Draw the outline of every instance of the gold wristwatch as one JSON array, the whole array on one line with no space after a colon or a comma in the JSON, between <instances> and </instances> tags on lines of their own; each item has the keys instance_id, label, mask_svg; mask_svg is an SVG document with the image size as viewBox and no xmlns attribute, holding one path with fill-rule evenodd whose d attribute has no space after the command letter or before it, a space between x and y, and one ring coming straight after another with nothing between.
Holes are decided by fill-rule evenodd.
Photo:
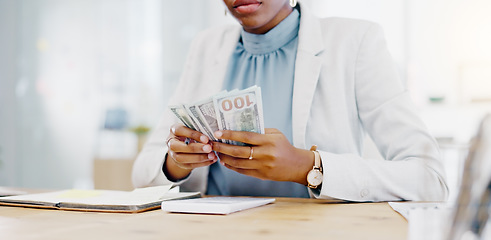
<instances>
[{"instance_id":1,"label":"gold wristwatch","mask_svg":"<svg viewBox=\"0 0 491 240\"><path fill-rule=\"evenodd\" d=\"M317 146L313 145L310 150L314 153L315 158L314 159L314 165L312 169L308 172L307 179L308 187L314 189L318 188L322 183L323 179L323 175L321 163L320 156L319 152L317 150Z\"/></svg>"}]
</instances>

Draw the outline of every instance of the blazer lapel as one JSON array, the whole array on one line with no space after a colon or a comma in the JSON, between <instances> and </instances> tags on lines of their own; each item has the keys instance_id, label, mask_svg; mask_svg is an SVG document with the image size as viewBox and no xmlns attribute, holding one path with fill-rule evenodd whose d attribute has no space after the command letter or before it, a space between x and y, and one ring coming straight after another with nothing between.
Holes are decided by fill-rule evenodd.
<instances>
[{"instance_id":1,"label":"blazer lapel","mask_svg":"<svg viewBox=\"0 0 491 240\"><path fill-rule=\"evenodd\" d=\"M306 128L310 113L313 97L315 92L321 69L322 61L319 55L324 49L324 45L322 39L321 27L318 19L314 16L301 4L301 15L298 47L295 65L294 88L293 94L292 119L293 144L297 147L301 148L305 148Z\"/></svg>"}]
</instances>

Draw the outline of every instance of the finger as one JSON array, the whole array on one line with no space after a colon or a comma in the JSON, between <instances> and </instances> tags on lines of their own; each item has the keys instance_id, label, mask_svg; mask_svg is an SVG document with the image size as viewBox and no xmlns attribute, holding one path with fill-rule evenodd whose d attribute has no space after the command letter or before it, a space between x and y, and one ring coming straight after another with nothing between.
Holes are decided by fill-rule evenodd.
<instances>
[{"instance_id":1,"label":"finger","mask_svg":"<svg viewBox=\"0 0 491 240\"><path fill-rule=\"evenodd\" d=\"M169 154L171 158L175 163L177 165L182 168L189 169L191 169L199 167L207 166L217 161L217 158L214 153L202 154L195 154L181 153L169 152Z\"/></svg>"},{"instance_id":2,"label":"finger","mask_svg":"<svg viewBox=\"0 0 491 240\"><path fill-rule=\"evenodd\" d=\"M247 159L250 157L251 153L251 147L249 146L239 146L223 143L218 142L214 142L212 146L212 149L217 152L234 157L239 158L243 158ZM254 152L253 152L253 157L258 155ZM257 149L257 148L253 150L254 151L258 150Z\"/></svg>"},{"instance_id":3,"label":"finger","mask_svg":"<svg viewBox=\"0 0 491 240\"><path fill-rule=\"evenodd\" d=\"M176 163L180 168L187 169L191 169L191 170L196 168L209 166L210 165L216 162L218 160L208 160L210 161L206 161L197 163L190 163L186 164Z\"/></svg>"},{"instance_id":4,"label":"finger","mask_svg":"<svg viewBox=\"0 0 491 240\"><path fill-rule=\"evenodd\" d=\"M171 127L171 133L179 137L186 137L205 144L209 142L209 138L205 135L200 132L196 131L192 129L188 128L181 124L176 124Z\"/></svg>"},{"instance_id":5,"label":"finger","mask_svg":"<svg viewBox=\"0 0 491 240\"><path fill-rule=\"evenodd\" d=\"M212 148L211 144L194 143L190 143L188 144L185 142L175 138L171 139L168 143L168 147L170 151L180 153L208 153L212 152Z\"/></svg>"},{"instance_id":6,"label":"finger","mask_svg":"<svg viewBox=\"0 0 491 240\"><path fill-rule=\"evenodd\" d=\"M229 156L228 155L220 154L220 159L221 163L223 163L235 168L240 169L257 169L260 167L260 163L259 165L258 161L246 159L236 158Z\"/></svg>"},{"instance_id":7,"label":"finger","mask_svg":"<svg viewBox=\"0 0 491 240\"><path fill-rule=\"evenodd\" d=\"M241 142L252 145L260 145L265 143L264 138L264 134L257 133L253 132L242 131L220 130L221 131L216 131L214 134L217 139L224 139Z\"/></svg>"},{"instance_id":8,"label":"finger","mask_svg":"<svg viewBox=\"0 0 491 240\"><path fill-rule=\"evenodd\" d=\"M265 178L261 175L259 171L254 169L247 169L237 168L235 167L224 163L223 165L229 169L230 169L237 172L245 175L255 177L264 180Z\"/></svg>"}]
</instances>

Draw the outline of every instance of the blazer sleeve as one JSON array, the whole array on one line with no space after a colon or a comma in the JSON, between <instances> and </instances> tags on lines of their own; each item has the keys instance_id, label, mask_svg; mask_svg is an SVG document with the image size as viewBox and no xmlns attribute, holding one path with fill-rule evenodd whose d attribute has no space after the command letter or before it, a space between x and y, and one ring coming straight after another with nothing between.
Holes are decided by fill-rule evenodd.
<instances>
[{"instance_id":1,"label":"blazer sleeve","mask_svg":"<svg viewBox=\"0 0 491 240\"><path fill-rule=\"evenodd\" d=\"M336 198L355 201L421 200L426 201L439 201L447 199L448 191L444 176L444 172L437 143L429 133L424 124L419 118L408 93L399 77L397 70L387 49L382 29L377 24L372 24L367 29L360 43L355 63L354 88L359 121L376 145L384 160L365 159L356 154L337 154L324 151L320 151L324 170L324 179L321 191L313 194L322 198Z\"/></svg>"},{"instance_id":2,"label":"blazer sleeve","mask_svg":"<svg viewBox=\"0 0 491 240\"><path fill-rule=\"evenodd\" d=\"M165 175L162 170L168 148L166 144L165 144L170 132L170 127L174 124L178 122L176 118L169 109L165 109L156 127L155 127L146 143L134 162L132 172L132 180L134 187L143 187L170 184L180 185L184 180L180 182L171 182ZM186 101L183 97L191 95L188 92L193 90L188 87L193 78L191 75L196 71L192 71L193 66L196 66L197 57L200 55L199 46L204 37L202 32L193 41L189 49L189 51L184 68L187 70L183 72L174 92L174 94L169 101L169 105L181 103Z\"/></svg>"}]
</instances>

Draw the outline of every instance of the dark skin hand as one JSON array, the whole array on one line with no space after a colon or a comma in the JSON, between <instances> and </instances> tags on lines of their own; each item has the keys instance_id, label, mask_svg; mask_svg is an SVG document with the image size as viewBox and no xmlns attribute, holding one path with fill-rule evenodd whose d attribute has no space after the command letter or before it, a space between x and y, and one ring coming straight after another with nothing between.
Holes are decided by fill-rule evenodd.
<instances>
[{"instance_id":1,"label":"dark skin hand","mask_svg":"<svg viewBox=\"0 0 491 240\"><path fill-rule=\"evenodd\" d=\"M225 130L216 132L215 135L218 139L225 139L243 142L251 146L239 146L216 142L210 142L206 136L199 132L190 129L180 124L172 126L168 144L169 148L167 157L164 168L168 177L172 180L177 180L182 179L189 175L194 168L209 166L218 160L213 151L218 153L222 165L234 171L261 179L296 182L307 186L306 177L314 163L314 154L308 150L296 148L292 146L283 134L276 129L268 128L265 134ZM183 141L186 137L195 140L188 145ZM253 147L253 158L249 159L251 151L251 147Z\"/></svg>"},{"instance_id":2,"label":"dark skin hand","mask_svg":"<svg viewBox=\"0 0 491 240\"><path fill-rule=\"evenodd\" d=\"M212 150L212 145L207 136L197 131L188 128L180 124L176 124L171 127L167 143L168 147L168 152L164 167L168 178L172 180L177 180L182 179L189 175L194 168L209 166L218 160ZM188 145L185 142L186 137L192 140Z\"/></svg>"},{"instance_id":3,"label":"dark skin hand","mask_svg":"<svg viewBox=\"0 0 491 240\"><path fill-rule=\"evenodd\" d=\"M230 169L243 174L266 180L285 181L296 182L307 186L306 176L314 164L314 154L308 150L296 148L290 144L287 138L279 131L273 128L266 128L264 134L250 132L228 131L230 130L218 131L214 135L219 139L225 139L242 142L251 145L249 146L237 146L218 142L213 144L213 150L219 153L221 164ZM251 152L251 147L253 148L252 159L249 159Z\"/></svg>"}]
</instances>

